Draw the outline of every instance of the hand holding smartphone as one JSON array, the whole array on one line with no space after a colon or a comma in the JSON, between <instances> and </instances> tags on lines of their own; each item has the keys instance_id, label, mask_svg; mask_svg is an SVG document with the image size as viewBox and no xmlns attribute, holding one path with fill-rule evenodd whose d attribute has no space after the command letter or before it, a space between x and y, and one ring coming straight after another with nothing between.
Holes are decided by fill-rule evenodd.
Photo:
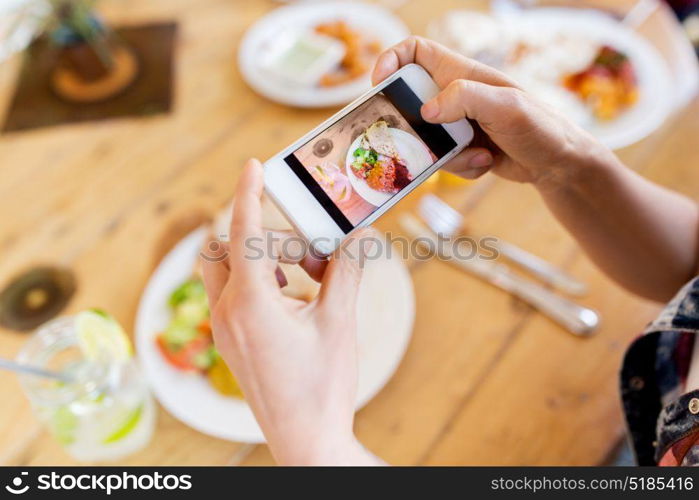
<instances>
[{"instance_id":1,"label":"hand holding smartphone","mask_svg":"<svg viewBox=\"0 0 699 500\"><path fill-rule=\"evenodd\" d=\"M265 190L297 230L310 244L316 253L324 255L332 253L348 235L358 228L368 226L468 145L473 137L473 129L465 119L446 124L432 124L423 120L420 113L421 106L441 90L420 65L411 64L402 68L365 94L265 163Z\"/></svg>"}]
</instances>

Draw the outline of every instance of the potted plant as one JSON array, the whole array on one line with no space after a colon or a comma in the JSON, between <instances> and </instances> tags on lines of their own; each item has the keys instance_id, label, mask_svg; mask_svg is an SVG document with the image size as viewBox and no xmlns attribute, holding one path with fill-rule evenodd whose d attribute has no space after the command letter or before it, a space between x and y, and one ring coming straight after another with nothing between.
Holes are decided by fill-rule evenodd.
<instances>
[{"instance_id":1,"label":"potted plant","mask_svg":"<svg viewBox=\"0 0 699 500\"><path fill-rule=\"evenodd\" d=\"M85 102L92 102L106 99L120 93L134 81L138 73L138 62L134 53L103 23L94 10L95 0L49 0L50 10L47 16L44 30L57 50L56 65L51 78L52 87L59 96L72 101Z\"/></svg>"}]
</instances>

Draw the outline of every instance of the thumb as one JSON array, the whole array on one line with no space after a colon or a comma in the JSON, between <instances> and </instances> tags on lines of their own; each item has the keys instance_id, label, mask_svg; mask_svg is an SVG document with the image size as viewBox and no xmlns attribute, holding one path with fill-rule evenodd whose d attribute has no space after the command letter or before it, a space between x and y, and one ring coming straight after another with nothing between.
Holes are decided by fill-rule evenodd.
<instances>
[{"instance_id":1,"label":"thumb","mask_svg":"<svg viewBox=\"0 0 699 500\"><path fill-rule=\"evenodd\" d=\"M356 302L367 255L372 251L377 239L369 229L362 229L347 240L332 256L324 275L318 301L320 308L330 312L334 315L345 313L349 319L356 317Z\"/></svg>"},{"instance_id":2,"label":"thumb","mask_svg":"<svg viewBox=\"0 0 699 500\"><path fill-rule=\"evenodd\" d=\"M465 118L476 120L481 126L485 127L512 114L517 109L512 109L518 90L514 88L493 86L476 81L459 79L453 81L435 97L422 106L422 116L426 121L434 123L449 123Z\"/></svg>"}]
</instances>

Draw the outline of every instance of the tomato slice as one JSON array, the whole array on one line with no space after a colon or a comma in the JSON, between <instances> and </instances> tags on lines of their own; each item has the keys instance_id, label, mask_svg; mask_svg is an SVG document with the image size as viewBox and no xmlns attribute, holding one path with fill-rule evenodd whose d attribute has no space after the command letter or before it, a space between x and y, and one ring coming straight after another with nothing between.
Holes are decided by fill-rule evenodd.
<instances>
[{"instance_id":1,"label":"tomato slice","mask_svg":"<svg viewBox=\"0 0 699 500\"><path fill-rule=\"evenodd\" d=\"M172 350L165 341L163 335L157 337L156 342L161 352L165 358L170 364L179 369L185 371L202 371L193 363L196 355L207 350L211 344L211 338L203 335L197 337L183 346L182 348L176 351Z\"/></svg>"}]
</instances>

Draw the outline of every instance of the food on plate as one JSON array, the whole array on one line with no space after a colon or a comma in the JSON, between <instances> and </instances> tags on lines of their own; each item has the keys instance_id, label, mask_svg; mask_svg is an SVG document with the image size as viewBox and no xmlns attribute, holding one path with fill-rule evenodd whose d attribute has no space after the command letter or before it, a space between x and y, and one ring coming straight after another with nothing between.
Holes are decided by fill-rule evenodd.
<instances>
[{"instance_id":1,"label":"food on plate","mask_svg":"<svg viewBox=\"0 0 699 500\"><path fill-rule=\"evenodd\" d=\"M606 45L601 47L593 62L583 71L568 75L564 79L564 83L567 88L575 93L590 106L595 116L601 120L609 120L615 118L624 110L635 103L638 98L638 90L637 81L634 69L626 54Z\"/></svg>"},{"instance_id":2,"label":"food on plate","mask_svg":"<svg viewBox=\"0 0 699 500\"><path fill-rule=\"evenodd\" d=\"M268 56L262 58L263 66L273 75L278 77L287 82L297 85L315 86L326 73L336 68L344 58L345 50L343 43L331 37L318 34L312 31L307 31L299 33L295 31L287 31L281 33L270 46Z\"/></svg>"},{"instance_id":3,"label":"food on plate","mask_svg":"<svg viewBox=\"0 0 699 500\"><path fill-rule=\"evenodd\" d=\"M312 171L312 175L334 202L343 202L350 199L352 191L351 185L347 176L343 174L339 166L329 161L324 161L321 165L317 165Z\"/></svg>"},{"instance_id":4,"label":"food on plate","mask_svg":"<svg viewBox=\"0 0 699 500\"><path fill-rule=\"evenodd\" d=\"M345 21L339 20L316 25L315 30L317 34L328 36L340 41L345 47L345 54L338 68L327 73L320 79L320 86L330 87L344 84L367 73L371 67L373 60L382 50L381 43L352 28Z\"/></svg>"},{"instance_id":5,"label":"food on plate","mask_svg":"<svg viewBox=\"0 0 699 500\"><path fill-rule=\"evenodd\" d=\"M387 123L383 120L379 120L367 128L361 136L360 145L353 153L353 161L350 166L350 170L358 178L366 181L368 186L378 191L388 193L396 193L412 181L412 177L405 163L400 156Z\"/></svg>"},{"instance_id":6,"label":"food on plate","mask_svg":"<svg viewBox=\"0 0 699 500\"><path fill-rule=\"evenodd\" d=\"M469 10L454 10L435 20L428 27L428 36L460 53L489 65L501 67L508 50L507 39L509 32L497 19L488 14Z\"/></svg>"},{"instance_id":7,"label":"food on plate","mask_svg":"<svg viewBox=\"0 0 699 500\"><path fill-rule=\"evenodd\" d=\"M557 108L577 123L587 126L612 120L636 103L639 93L633 63L627 55L617 48L599 41L594 34L578 29L567 29L565 24L537 22L536 14L523 13L517 16L492 15L466 10L449 12L431 24L429 30L430 37L465 55L496 67L509 75L530 93ZM601 14L601 21L609 21Z\"/></svg>"},{"instance_id":8,"label":"food on plate","mask_svg":"<svg viewBox=\"0 0 699 500\"><path fill-rule=\"evenodd\" d=\"M513 39L502 69L530 93L558 109L579 124L588 125L594 124L598 119L584 100L577 94L565 86L565 76L582 71L592 63L600 46L588 36L532 26L520 26L512 35Z\"/></svg>"},{"instance_id":9,"label":"food on plate","mask_svg":"<svg viewBox=\"0 0 699 500\"><path fill-rule=\"evenodd\" d=\"M200 278L191 278L176 288L169 297L168 304L172 312L172 317L166 329L156 337L157 346L168 363L179 370L206 375L214 388L221 394L242 398L242 394L232 374L214 346L210 321L208 301L203 283Z\"/></svg>"},{"instance_id":10,"label":"food on plate","mask_svg":"<svg viewBox=\"0 0 699 500\"><path fill-rule=\"evenodd\" d=\"M236 397L242 399L243 395L241 390L235 378L221 357L217 356L207 373L207 377L212 386L220 393L225 395Z\"/></svg>"}]
</instances>

